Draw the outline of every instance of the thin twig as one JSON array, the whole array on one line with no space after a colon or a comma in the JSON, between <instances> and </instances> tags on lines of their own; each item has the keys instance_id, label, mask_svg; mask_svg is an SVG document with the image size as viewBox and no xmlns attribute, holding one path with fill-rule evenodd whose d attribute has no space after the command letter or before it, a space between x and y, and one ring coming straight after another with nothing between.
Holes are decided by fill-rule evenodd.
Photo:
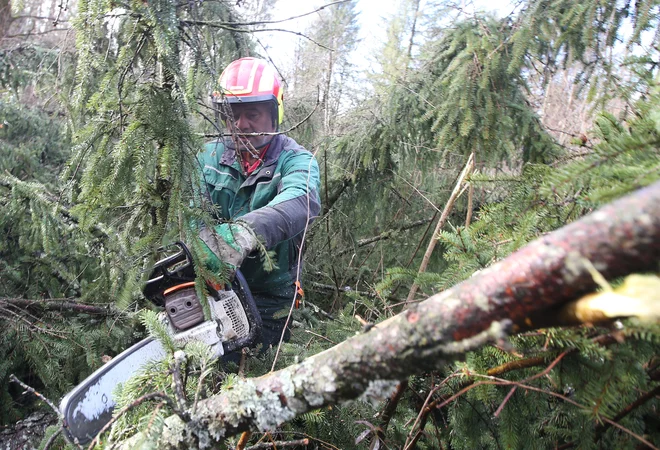
<instances>
[{"instance_id":1,"label":"thin twig","mask_svg":"<svg viewBox=\"0 0 660 450\"><path fill-rule=\"evenodd\" d=\"M49 450L57 438L61 433L63 429L61 426L60 428L55 431L49 438L46 443L43 449L44 450Z\"/></svg>"},{"instance_id":2,"label":"thin twig","mask_svg":"<svg viewBox=\"0 0 660 450\"><path fill-rule=\"evenodd\" d=\"M185 411L187 408L187 402L185 394L184 384L182 379L181 368L182 364L186 361L187 355L181 350L179 350L174 353L174 360L171 368L172 380L172 385L178 410Z\"/></svg>"},{"instance_id":3,"label":"thin twig","mask_svg":"<svg viewBox=\"0 0 660 450\"><path fill-rule=\"evenodd\" d=\"M376 236L371 237L358 240L355 244L356 247L362 247L382 240L386 240L391 238L400 232L405 231L425 225L426 225L433 221L433 217L426 219L422 219L390 229L381 233ZM345 254L353 250L351 249L340 250L339 255Z\"/></svg>"},{"instance_id":4,"label":"thin twig","mask_svg":"<svg viewBox=\"0 0 660 450\"><path fill-rule=\"evenodd\" d=\"M467 212L465 227L468 228L470 227L473 211L473 203L474 191L474 187L473 183L469 183L468 201Z\"/></svg>"},{"instance_id":5,"label":"thin twig","mask_svg":"<svg viewBox=\"0 0 660 450\"><path fill-rule=\"evenodd\" d=\"M611 419L611 422L618 422L631 412L653 398L660 393L660 384L653 389L639 397L639 398L621 410L616 416ZM597 437L601 435L611 426L614 425L607 420L605 420L606 424L602 424L598 425L595 431ZM574 447L577 444L574 442L569 442L558 448L561 449L566 449Z\"/></svg>"},{"instance_id":6,"label":"thin twig","mask_svg":"<svg viewBox=\"0 0 660 450\"><path fill-rule=\"evenodd\" d=\"M274 449L287 448L292 447L305 446L309 445L309 438L302 439L293 441L278 441L262 443L251 446L246 448L245 450L263 450ZM322 440L318 442L323 442Z\"/></svg>"},{"instance_id":7,"label":"thin twig","mask_svg":"<svg viewBox=\"0 0 660 450\"><path fill-rule=\"evenodd\" d=\"M294 130L311 118L311 117L318 108L320 104L320 102L317 97L317 102L314 108L307 116L297 123L288 129L284 131L270 132L263 132L241 133L237 132L227 133L212 133L198 134L198 135L206 138L219 137L229 137L236 136L240 137L263 136L275 136L288 133Z\"/></svg>"},{"instance_id":8,"label":"thin twig","mask_svg":"<svg viewBox=\"0 0 660 450\"><path fill-rule=\"evenodd\" d=\"M498 417L501 412L506 404L515 392L517 390L517 386L514 386L509 392L500 405L494 414L494 417Z\"/></svg>"},{"instance_id":9,"label":"thin twig","mask_svg":"<svg viewBox=\"0 0 660 450\"><path fill-rule=\"evenodd\" d=\"M271 28L249 29L238 28L235 26L226 25L218 22L185 20L180 22L183 25L206 26L213 28L217 28L239 33L275 32L282 32L296 35L310 41L316 45L328 51L334 52L335 50L320 43L309 36L301 32L279 28ZM234 22L232 25L236 25Z\"/></svg>"},{"instance_id":10,"label":"thin twig","mask_svg":"<svg viewBox=\"0 0 660 450\"><path fill-rule=\"evenodd\" d=\"M24 383L17 378L14 374L10 374L9 378L11 382L15 382L24 388L27 392L31 393L39 398L45 402L55 412L57 416L61 418L61 414L58 408L47 398L33 388Z\"/></svg>"},{"instance_id":11,"label":"thin twig","mask_svg":"<svg viewBox=\"0 0 660 450\"><path fill-rule=\"evenodd\" d=\"M310 180L312 163L315 159L317 151L315 151L310 159L307 170L306 187L307 212L305 226L303 230L301 242L297 257L297 267L301 267L302 263L302 255L305 242L310 223L313 219L311 216L311 210L310 197L311 193L309 184ZM274 371L283 341L296 303L297 294L297 289L294 288L294 291L288 315L283 328L271 368L271 372ZM295 285L299 285L300 281L300 271L296 271L296 276Z\"/></svg>"},{"instance_id":12,"label":"thin twig","mask_svg":"<svg viewBox=\"0 0 660 450\"><path fill-rule=\"evenodd\" d=\"M246 26L265 25L281 23L293 20L307 16L321 11L326 8L339 4L344 3L351 1L352 0L339 0L334 2L326 4L312 11L283 19L273 20L260 21L244 22L236 23L238 22L211 22L216 25L233 26L239 25L242 26Z\"/></svg>"},{"instance_id":13,"label":"thin twig","mask_svg":"<svg viewBox=\"0 0 660 450\"><path fill-rule=\"evenodd\" d=\"M94 305L79 303L70 299L41 299L37 300L31 299L9 298L0 298L0 306L4 303L13 305L25 308L36 307L47 310L56 310L61 312L68 310L90 314L109 315L121 313L111 306L101 307Z\"/></svg>"},{"instance_id":14,"label":"thin twig","mask_svg":"<svg viewBox=\"0 0 660 450\"><path fill-rule=\"evenodd\" d=\"M245 372L247 357L247 353L248 349L246 348L242 348L241 350L241 354L239 362L238 374L239 378L245 378Z\"/></svg>"},{"instance_id":15,"label":"thin twig","mask_svg":"<svg viewBox=\"0 0 660 450\"><path fill-rule=\"evenodd\" d=\"M235 450L245 450L247 444L252 434L250 431L247 431L242 433L236 446Z\"/></svg>"},{"instance_id":16,"label":"thin twig","mask_svg":"<svg viewBox=\"0 0 660 450\"><path fill-rule=\"evenodd\" d=\"M398 384L396 388L394 393L388 399L381 416L381 428L383 436L386 431L390 421L393 416L395 412L399 402L408 387L409 383L407 379Z\"/></svg>"},{"instance_id":17,"label":"thin twig","mask_svg":"<svg viewBox=\"0 0 660 450\"><path fill-rule=\"evenodd\" d=\"M304 332L308 333L325 340L329 342L334 345L338 344L337 343L324 336L317 333L315 333L310 330L304 330Z\"/></svg>"}]
</instances>

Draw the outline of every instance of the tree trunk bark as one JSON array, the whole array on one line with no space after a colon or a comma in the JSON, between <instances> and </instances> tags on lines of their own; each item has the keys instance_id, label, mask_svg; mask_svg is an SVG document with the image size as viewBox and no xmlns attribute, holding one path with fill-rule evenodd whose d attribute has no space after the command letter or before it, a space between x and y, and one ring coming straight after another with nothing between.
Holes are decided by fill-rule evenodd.
<instances>
[{"instance_id":1,"label":"tree trunk bark","mask_svg":"<svg viewBox=\"0 0 660 450\"><path fill-rule=\"evenodd\" d=\"M179 418L169 418L167 430L158 444L158 448L210 447L228 437L246 430L271 430L305 412L342 401L354 399L361 395L384 398L393 392L397 382L413 374L436 369L459 358L466 352L492 341L501 339L527 321L535 313L557 307L593 291L597 286L584 260L590 261L605 278L610 279L641 271L657 270L660 251L660 183L656 183L539 239L453 288L433 296L394 317L376 325L370 330L297 364L255 379L243 380L227 392L200 402L190 422L184 425Z\"/></svg>"}]
</instances>

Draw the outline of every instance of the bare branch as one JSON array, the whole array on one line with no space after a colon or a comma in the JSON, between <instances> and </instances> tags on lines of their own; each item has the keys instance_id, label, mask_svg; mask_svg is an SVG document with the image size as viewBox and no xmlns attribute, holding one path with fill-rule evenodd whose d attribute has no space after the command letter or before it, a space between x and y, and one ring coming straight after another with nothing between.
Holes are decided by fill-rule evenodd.
<instances>
[{"instance_id":1,"label":"bare branch","mask_svg":"<svg viewBox=\"0 0 660 450\"><path fill-rule=\"evenodd\" d=\"M309 438L297 440L291 441L279 441L263 443L257 444L246 448L245 450L263 450L285 448L294 447L305 446L309 445Z\"/></svg>"},{"instance_id":2,"label":"bare branch","mask_svg":"<svg viewBox=\"0 0 660 450\"><path fill-rule=\"evenodd\" d=\"M463 191L462 188L466 178L470 175L474 167L474 152L469 157L467 162L463 170L459 176L456 185L449 198L433 233L428 247L418 272L420 274L425 272L437 242L441 230L447 219L455 201ZM411 287L406 302L412 302L418 289L418 285L415 281Z\"/></svg>"},{"instance_id":3,"label":"bare branch","mask_svg":"<svg viewBox=\"0 0 660 450\"><path fill-rule=\"evenodd\" d=\"M181 22L182 25L191 26L189 25L198 26L207 26L213 28L217 28L239 33L275 32L282 32L296 35L310 41L316 45L329 51L333 52L335 50L322 44L312 38L301 32L279 28L270 28L248 29L237 28L236 25L241 25L236 23L231 23L230 25L226 25L220 22L204 21L194 21L186 20Z\"/></svg>"},{"instance_id":4,"label":"bare branch","mask_svg":"<svg viewBox=\"0 0 660 450\"><path fill-rule=\"evenodd\" d=\"M10 298L4 298L0 297L0 306L6 304L28 309L34 308L48 311L53 310L63 312L69 311L73 312L107 316L112 315L119 315L123 313L110 305L102 306L92 305L78 302L73 299L32 299Z\"/></svg>"},{"instance_id":5,"label":"bare branch","mask_svg":"<svg viewBox=\"0 0 660 450\"><path fill-rule=\"evenodd\" d=\"M228 26L234 26L238 25L243 26L250 26L281 23L293 20L307 16L321 11L322 10L335 5L348 2L351 0L339 0L334 2L326 4L312 11L295 16L292 16L284 19L264 21L242 22L239 23L235 22L211 22L217 25Z\"/></svg>"},{"instance_id":6,"label":"bare branch","mask_svg":"<svg viewBox=\"0 0 660 450\"><path fill-rule=\"evenodd\" d=\"M320 104L317 96L317 101L315 106L313 110L304 118L300 121L288 129L283 131L271 132L264 132L242 133L237 132L229 133L209 133L200 135L207 138L218 137L226 137L237 136L241 137L258 136L275 136L289 133L297 128L310 119L311 117L318 108Z\"/></svg>"},{"instance_id":7,"label":"bare branch","mask_svg":"<svg viewBox=\"0 0 660 450\"><path fill-rule=\"evenodd\" d=\"M361 239L356 242L356 247L362 247L382 240L386 240L394 237L397 233L419 227L428 223L432 222L433 218L422 219L417 221L402 225L398 227L383 232L376 236L368 238ZM338 254L344 254L353 250L351 249L346 249L339 252Z\"/></svg>"},{"instance_id":8,"label":"bare branch","mask_svg":"<svg viewBox=\"0 0 660 450\"><path fill-rule=\"evenodd\" d=\"M61 417L61 414L58 408L47 398L31 387L21 381L12 373L9 378L11 382L14 382L18 384L22 387L28 392L33 394L42 400L55 412L58 417Z\"/></svg>"}]
</instances>

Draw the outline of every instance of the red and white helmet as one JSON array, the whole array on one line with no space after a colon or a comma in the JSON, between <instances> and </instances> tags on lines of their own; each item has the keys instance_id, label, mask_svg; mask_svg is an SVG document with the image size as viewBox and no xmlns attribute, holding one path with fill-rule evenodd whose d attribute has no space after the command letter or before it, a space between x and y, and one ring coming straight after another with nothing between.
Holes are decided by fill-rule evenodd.
<instances>
[{"instance_id":1,"label":"red and white helmet","mask_svg":"<svg viewBox=\"0 0 660 450\"><path fill-rule=\"evenodd\" d=\"M226 101L230 104L253 102L271 102L273 106L272 116L277 125L281 124L283 119L283 88L274 68L264 60L250 57L246 57L234 61L227 66L219 77L220 92L213 92L214 102Z\"/></svg>"}]
</instances>

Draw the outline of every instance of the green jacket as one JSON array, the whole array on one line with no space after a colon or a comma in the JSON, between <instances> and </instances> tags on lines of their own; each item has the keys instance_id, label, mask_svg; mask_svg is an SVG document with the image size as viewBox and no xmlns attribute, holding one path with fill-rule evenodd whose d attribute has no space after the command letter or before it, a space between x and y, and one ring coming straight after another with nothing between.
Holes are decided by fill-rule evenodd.
<instances>
[{"instance_id":1,"label":"green jacket","mask_svg":"<svg viewBox=\"0 0 660 450\"><path fill-rule=\"evenodd\" d=\"M298 256L305 227L317 217L321 209L319 194L320 182L319 167L313 155L291 139L283 135L276 135L271 142L261 166L246 178L237 160L233 144L229 141L216 141L208 143L198 157L202 170L202 189L219 211L219 220L240 220L248 223L267 248L274 251L277 268L269 273L265 271L258 252L254 252L243 262L240 268L253 292L268 292L292 283L299 271Z\"/></svg>"}]
</instances>

